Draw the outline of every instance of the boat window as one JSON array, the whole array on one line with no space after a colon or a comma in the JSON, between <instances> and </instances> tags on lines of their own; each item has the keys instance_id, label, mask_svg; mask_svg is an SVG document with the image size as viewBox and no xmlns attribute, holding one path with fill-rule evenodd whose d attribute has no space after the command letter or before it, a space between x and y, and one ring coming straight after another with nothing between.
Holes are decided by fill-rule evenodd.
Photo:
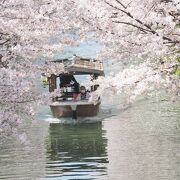
<instances>
[{"instance_id":1,"label":"boat window","mask_svg":"<svg viewBox=\"0 0 180 180\"><path fill-rule=\"evenodd\" d=\"M60 87L63 87L65 85L73 83L73 84L76 83L77 83L76 78L72 75L66 75L64 76L60 76Z\"/></svg>"},{"instance_id":2,"label":"boat window","mask_svg":"<svg viewBox=\"0 0 180 180\"><path fill-rule=\"evenodd\" d=\"M74 75L74 76L77 81L81 86L85 86L87 90L88 88L90 91L90 81L91 83L90 79L90 75Z\"/></svg>"}]
</instances>

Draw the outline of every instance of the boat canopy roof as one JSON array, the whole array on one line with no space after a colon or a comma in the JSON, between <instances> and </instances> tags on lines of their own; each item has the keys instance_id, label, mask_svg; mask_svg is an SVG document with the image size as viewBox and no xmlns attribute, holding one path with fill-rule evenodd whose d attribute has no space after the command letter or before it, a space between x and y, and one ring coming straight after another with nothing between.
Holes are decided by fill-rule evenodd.
<instances>
[{"instance_id":1,"label":"boat canopy roof","mask_svg":"<svg viewBox=\"0 0 180 180\"><path fill-rule=\"evenodd\" d=\"M104 76L104 74L103 63L101 61L93 59L88 58L84 58L76 56L73 58L67 59L58 59L53 61L53 62L58 63L63 63L64 65L65 70L70 74L75 75L92 74L94 74L100 76Z\"/></svg>"}]
</instances>

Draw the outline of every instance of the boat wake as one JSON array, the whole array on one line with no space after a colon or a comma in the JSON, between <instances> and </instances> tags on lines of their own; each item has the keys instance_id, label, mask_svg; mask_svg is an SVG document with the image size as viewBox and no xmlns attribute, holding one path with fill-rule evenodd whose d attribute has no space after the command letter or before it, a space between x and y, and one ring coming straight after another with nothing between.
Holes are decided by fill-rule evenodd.
<instances>
[{"instance_id":1,"label":"boat wake","mask_svg":"<svg viewBox=\"0 0 180 180\"><path fill-rule=\"evenodd\" d=\"M49 114L45 114L47 115L42 118L42 120L43 120L49 123L53 123L68 124L74 124L89 123L95 123L100 122L105 119L111 117L115 115L116 114L112 114L109 110L101 110L97 116L91 117L78 117L77 119L73 119L68 117L69 118L55 118L51 115Z\"/></svg>"},{"instance_id":2,"label":"boat wake","mask_svg":"<svg viewBox=\"0 0 180 180\"><path fill-rule=\"evenodd\" d=\"M102 105L100 111L97 116L91 117L78 117L77 119L73 119L69 117L65 118L55 118L53 117L49 107L42 107L41 111L39 111L38 115L38 119L45 121L49 123L53 123L68 124L73 124L90 123L95 123L103 121L103 120L117 115L121 112L125 111L126 109L130 107L130 105L124 104L118 102L112 101L114 102L105 101Z\"/></svg>"},{"instance_id":3,"label":"boat wake","mask_svg":"<svg viewBox=\"0 0 180 180\"><path fill-rule=\"evenodd\" d=\"M53 118L52 116L50 117L45 118L44 120L50 123L54 123L67 124L74 124L89 123L95 123L100 122L104 119L108 117L108 116L100 114L98 116L92 117L78 117L77 119L67 118Z\"/></svg>"}]
</instances>

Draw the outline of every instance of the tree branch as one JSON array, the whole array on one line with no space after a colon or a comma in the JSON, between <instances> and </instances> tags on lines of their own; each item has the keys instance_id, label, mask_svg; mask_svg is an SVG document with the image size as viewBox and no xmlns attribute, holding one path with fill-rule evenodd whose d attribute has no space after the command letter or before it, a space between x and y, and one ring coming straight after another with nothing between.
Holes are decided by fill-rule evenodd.
<instances>
[{"instance_id":1,"label":"tree branch","mask_svg":"<svg viewBox=\"0 0 180 180\"><path fill-rule=\"evenodd\" d=\"M113 21L111 22L117 23L129 25L137 28L138 29L139 29L145 33L150 32L151 32L151 31L143 28L134 24L128 22L118 21Z\"/></svg>"},{"instance_id":2,"label":"tree branch","mask_svg":"<svg viewBox=\"0 0 180 180\"><path fill-rule=\"evenodd\" d=\"M140 24L146 27L148 29L144 29L147 31L153 34L156 34L158 37L159 35L156 31L152 29L150 25L144 23L140 20L134 17L131 13L121 9L113 5L106 1L104 2L113 8L120 11L124 13L131 18ZM166 40L170 42L168 43L175 43L173 44L179 43L179 41L175 41L170 38L169 38L165 36L163 36L163 40ZM127 22L127 25L131 25L133 24L128 24Z\"/></svg>"},{"instance_id":3,"label":"tree branch","mask_svg":"<svg viewBox=\"0 0 180 180\"><path fill-rule=\"evenodd\" d=\"M4 45L6 43L10 41L10 39L7 39L7 40L1 43L0 44L0 45Z\"/></svg>"},{"instance_id":4,"label":"tree branch","mask_svg":"<svg viewBox=\"0 0 180 180\"><path fill-rule=\"evenodd\" d=\"M137 46L141 46L141 44L134 43L132 42L126 41L126 42ZM82 18L82 20L91 26L92 26L92 24L84 18ZM96 26L96 29L100 30L98 31L102 31L104 30ZM116 33L112 32L109 34L116 35L114 34ZM106 30L103 32L108 33ZM122 38L120 36L117 37Z\"/></svg>"},{"instance_id":5,"label":"tree branch","mask_svg":"<svg viewBox=\"0 0 180 180\"><path fill-rule=\"evenodd\" d=\"M125 5L118 0L114 0L117 2L125 9L127 8Z\"/></svg>"},{"instance_id":6,"label":"tree branch","mask_svg":"<svg viewBox=\"0 0 180 180\"><path fill-rule=\"evenodd\" d=\"M132 15L128 12L113 5L106 1L104 2L113 8L122 12L126 14L130 17L134 19Z\"/></svg>"}]
</instances>

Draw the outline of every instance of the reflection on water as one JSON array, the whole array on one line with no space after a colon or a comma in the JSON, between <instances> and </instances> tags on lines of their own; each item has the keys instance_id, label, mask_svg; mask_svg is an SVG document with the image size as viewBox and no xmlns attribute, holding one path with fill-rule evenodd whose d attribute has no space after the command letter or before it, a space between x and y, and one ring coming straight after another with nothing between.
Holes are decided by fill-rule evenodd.
<instances>
[{"instance_id":1,"label":"reflection on water","mask_svg":"<svg viewBox=\"0 0 180 180\"><path fill-rule=\"evenodd\" d=\"M121 180L180 180L180 102L174 102L162 101L158 103L153 101L143 101L138 103L133 104L132 107L121 113L119 116L104 120L104 126L107 132L108 145L107 146L108 157L109 161L108 166L108 179Z\"/></svg>"},{"instance_id":2,"label":"reflection on water","mask_svg":"<svg viewBox=\"0 0 180 180\"><path fill-rule=\"evenodd\" d=\"M68 125L54 124L50 124L49 133L49 137L47 141L47 154L46 177L57 178L55 177L60 177L63 179L93 179L99 176L103 177L106 173L106 164L108 163L106 151L107 140L104 136L105 132L102 128L102 123L96 123L94 124L79 124L72 126Z\"/></svg>"},{"instance_id":3,"label":"reflection on water","mask_svg":"<svg viewBox=\"0 0 180 180\"><path fill-rule=\"evenodd\" d=\"M6 142L0 140L0 179L21 180L30 180L39 179L44 176L45 172L45 157L46 153L44 147L44 137L46 136L47 128L47 124L37 122L36 124L36 122L32 124L24 127L23 130L27 133L29 144L27 145L22 144L12 137L9 137L6 141Z\"/></svg>"},{"instance_id":4,"label":"reflection on water","mask_svg":"<svg viewBox=\"0 0 180 180\"><path fill-rule=\"evenodd\" d=\"M31 125L27 124L23 129L25 131L30 142L28 146L18 143L14 138L9 138L5 143L0 140L0 179L21 180L37 180L35 179L45 180L98 179L107 180L180 180L180 102L161 101L156 103L154 99L150 101L140 101L134 104L125 110L119 112L118 116L104 119L102 122L87 123L59 124L51 124L42 120L37 121ZM43 112L49 117L48 111Z\"/></svg>"}]
</instances>

